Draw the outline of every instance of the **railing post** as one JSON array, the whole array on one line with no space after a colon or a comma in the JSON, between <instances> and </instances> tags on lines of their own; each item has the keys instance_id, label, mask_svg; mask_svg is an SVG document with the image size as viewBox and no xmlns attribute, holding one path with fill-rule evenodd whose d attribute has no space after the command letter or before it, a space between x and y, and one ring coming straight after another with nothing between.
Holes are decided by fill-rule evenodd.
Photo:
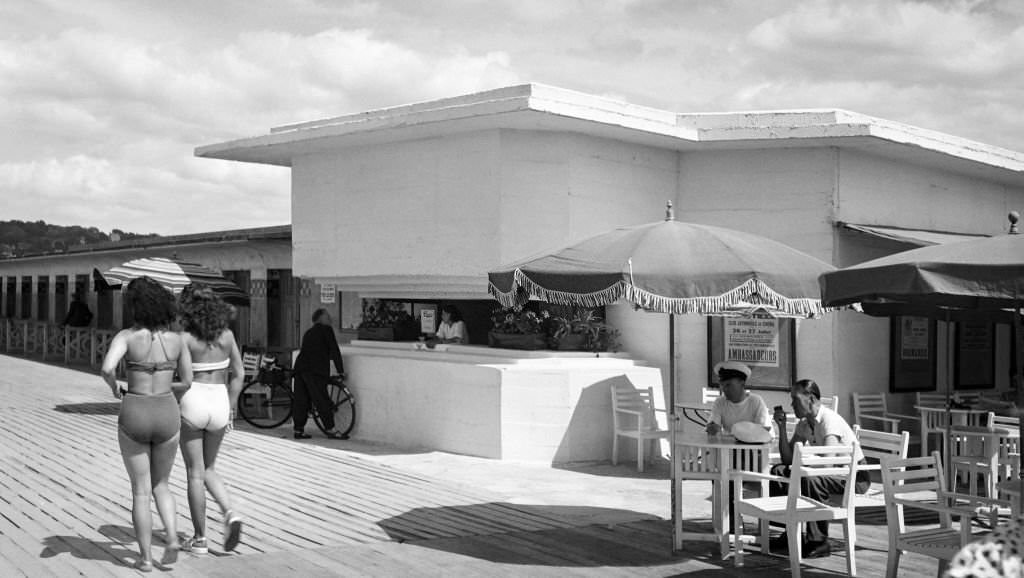
<instances>
[{"instance_id":1,"label":"railing post","mask_svg":"<svg viewBox=\"0 0 1024 578\"><path fill-rule=\"evenodd\" d=\"M70 351L69 330L67 326L63 326L63 335L62 335L64 351L64 364L67 365L70 363Z\"/></svg>"}]
</instances>

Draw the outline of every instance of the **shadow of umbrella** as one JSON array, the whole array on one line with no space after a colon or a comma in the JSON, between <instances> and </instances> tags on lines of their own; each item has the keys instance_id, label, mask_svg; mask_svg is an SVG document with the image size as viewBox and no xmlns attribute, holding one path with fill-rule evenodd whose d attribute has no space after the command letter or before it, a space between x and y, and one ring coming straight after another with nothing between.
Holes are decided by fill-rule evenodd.
<instances>
[{"instance_id":1,"label":"shadow of umbrella","mask_svg":"<svg viewBox=\"0 0 1024 578\"><path fill-rule=\"evenodd\" d=\"M119 402L89 402L65 404L59 404L53 407L57 412L67 413L93 415L118 415L121 403Z\"/></svg>"},{"instance_id":2,"label":"shadow of umbrella","mask_svg":"<svg viewBox=\"0 0 1024 578\"><path fill-rule=\"evenodd\" d=\"M652 568L680 564L681 560L666 546L670 541L672 526L669 521L654 516L611 508L494 503L416 508L377 523L393 539L411 548L423 548L455 555L460 558L430 556L431 563L440 566L450 562L453 568L466 568L465 556L496 564L534 566L539 573L546 575L539 567L586 568L610 567L629 568ZM684 563L700 572L732 569L732 560L719 560L716 545L709 542L686 552L693 559ZM782 568L783 559L750 556L746 570L761 568L773 571ZM481 566L494 571L492 566Z\"/></svg>"}]
</instances>

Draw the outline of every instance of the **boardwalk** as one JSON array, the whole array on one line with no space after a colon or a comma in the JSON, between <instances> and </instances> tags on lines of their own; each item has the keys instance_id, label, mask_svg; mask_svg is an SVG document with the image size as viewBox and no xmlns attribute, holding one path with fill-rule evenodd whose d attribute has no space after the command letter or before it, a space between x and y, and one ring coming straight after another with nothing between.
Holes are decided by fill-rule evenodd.
<instances>
[{"instance_id":1,"label":"boardwalk","mask_svg":"<svg viewBox=\"0 0 1024 578\"><path fill-rule=\"evenodd\" d=\"M235 431L226 440L219 464L246 519L245 538L234 554L220 552L220 514L209 500L211 554L199 557L186 552L158 567L156 574L170 576L282 576L294 574L349 576L555 576L788 575L788 561L774 556L748 555L746 568L734 569L731 560L719 561L711 545L697 545L675 556L669 551L670 527L664 517L628 507L630 488L663 488L664 505L668 503L667 481L635 477L629 466L593 466L572 471L533 468L452 455L448 466L423 473L414 454L383 452L376 456L358 451L360 444L341 442L299 442L281 436L281 432ZM97 376L14 357L0 358L0 576L138 576L131 566L137 551L131 526L129 486L115 440L117 405ZM860 575L883 575L886 553L884 519L866 512L858 545ZM178 499L178 533L184 539L191 531L185 499L185 471L179 455L171 486ZM842 554L808 562L806 576L842 575L846 564ZM696 482L686 512L698 523L707 522L707 487ZM901 576L934 576L935 561L905 556ZM156 530L154 557L162 557L162 530Z\"/></svg>"}]
</instances>

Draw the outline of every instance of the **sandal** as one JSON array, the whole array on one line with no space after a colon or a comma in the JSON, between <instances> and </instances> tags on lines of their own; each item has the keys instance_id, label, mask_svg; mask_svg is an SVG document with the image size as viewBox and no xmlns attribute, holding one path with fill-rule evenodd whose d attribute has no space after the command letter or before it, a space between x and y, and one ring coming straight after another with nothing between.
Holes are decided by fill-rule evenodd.
<instances>
[{"instance_id":1,"label":"sandal","mask_svg":"<svg viewBox=\"0 0 1024 578\"><path fill-rule=\"evenodd\" d=\"M224 537L224 550L229 553L236 548L240 541L242 529L242 519L233 512L229 510L225 516L223 533Z\"/></svg>"},{"instance_id":2,"label":"sandal","mask_svg":"<svg viewBox=\"0 0 1024 578\"><path fill-rule=\"evenodd\" d=\"M195 554L207 554L209 551L205 537L200 538L194 537L188 540L185 545L185 549Z\"/></svg>"}]
</instances>

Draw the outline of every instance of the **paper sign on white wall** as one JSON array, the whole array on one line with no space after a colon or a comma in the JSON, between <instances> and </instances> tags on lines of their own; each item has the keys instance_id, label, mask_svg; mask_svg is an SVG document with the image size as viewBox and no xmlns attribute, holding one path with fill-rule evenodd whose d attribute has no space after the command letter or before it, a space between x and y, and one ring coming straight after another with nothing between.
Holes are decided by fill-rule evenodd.
<instances>
[{"instance_id":1,"label":"paper sign on white wall","mask_svg":"<svg viewBox=\"0 0 1024 578\"><path fill-rule=\"evenodd\" d=\"M324 304L332 304L336 302L337 286L334 284L323 284L319 287L321 288L320 298L320 302Z\"/></svg>"},{"instance_id":2,"label":"paper sign on white wall","mask_svg":"<svg viewBox=\"0 0 1024 578\"><path fill-rule=\"evenodd\" d=\"M426 308L420 311L421 319L421 332L431 334L435 333L435 321L436 309L426 309Z\"/></svg>"}]
</instances>

